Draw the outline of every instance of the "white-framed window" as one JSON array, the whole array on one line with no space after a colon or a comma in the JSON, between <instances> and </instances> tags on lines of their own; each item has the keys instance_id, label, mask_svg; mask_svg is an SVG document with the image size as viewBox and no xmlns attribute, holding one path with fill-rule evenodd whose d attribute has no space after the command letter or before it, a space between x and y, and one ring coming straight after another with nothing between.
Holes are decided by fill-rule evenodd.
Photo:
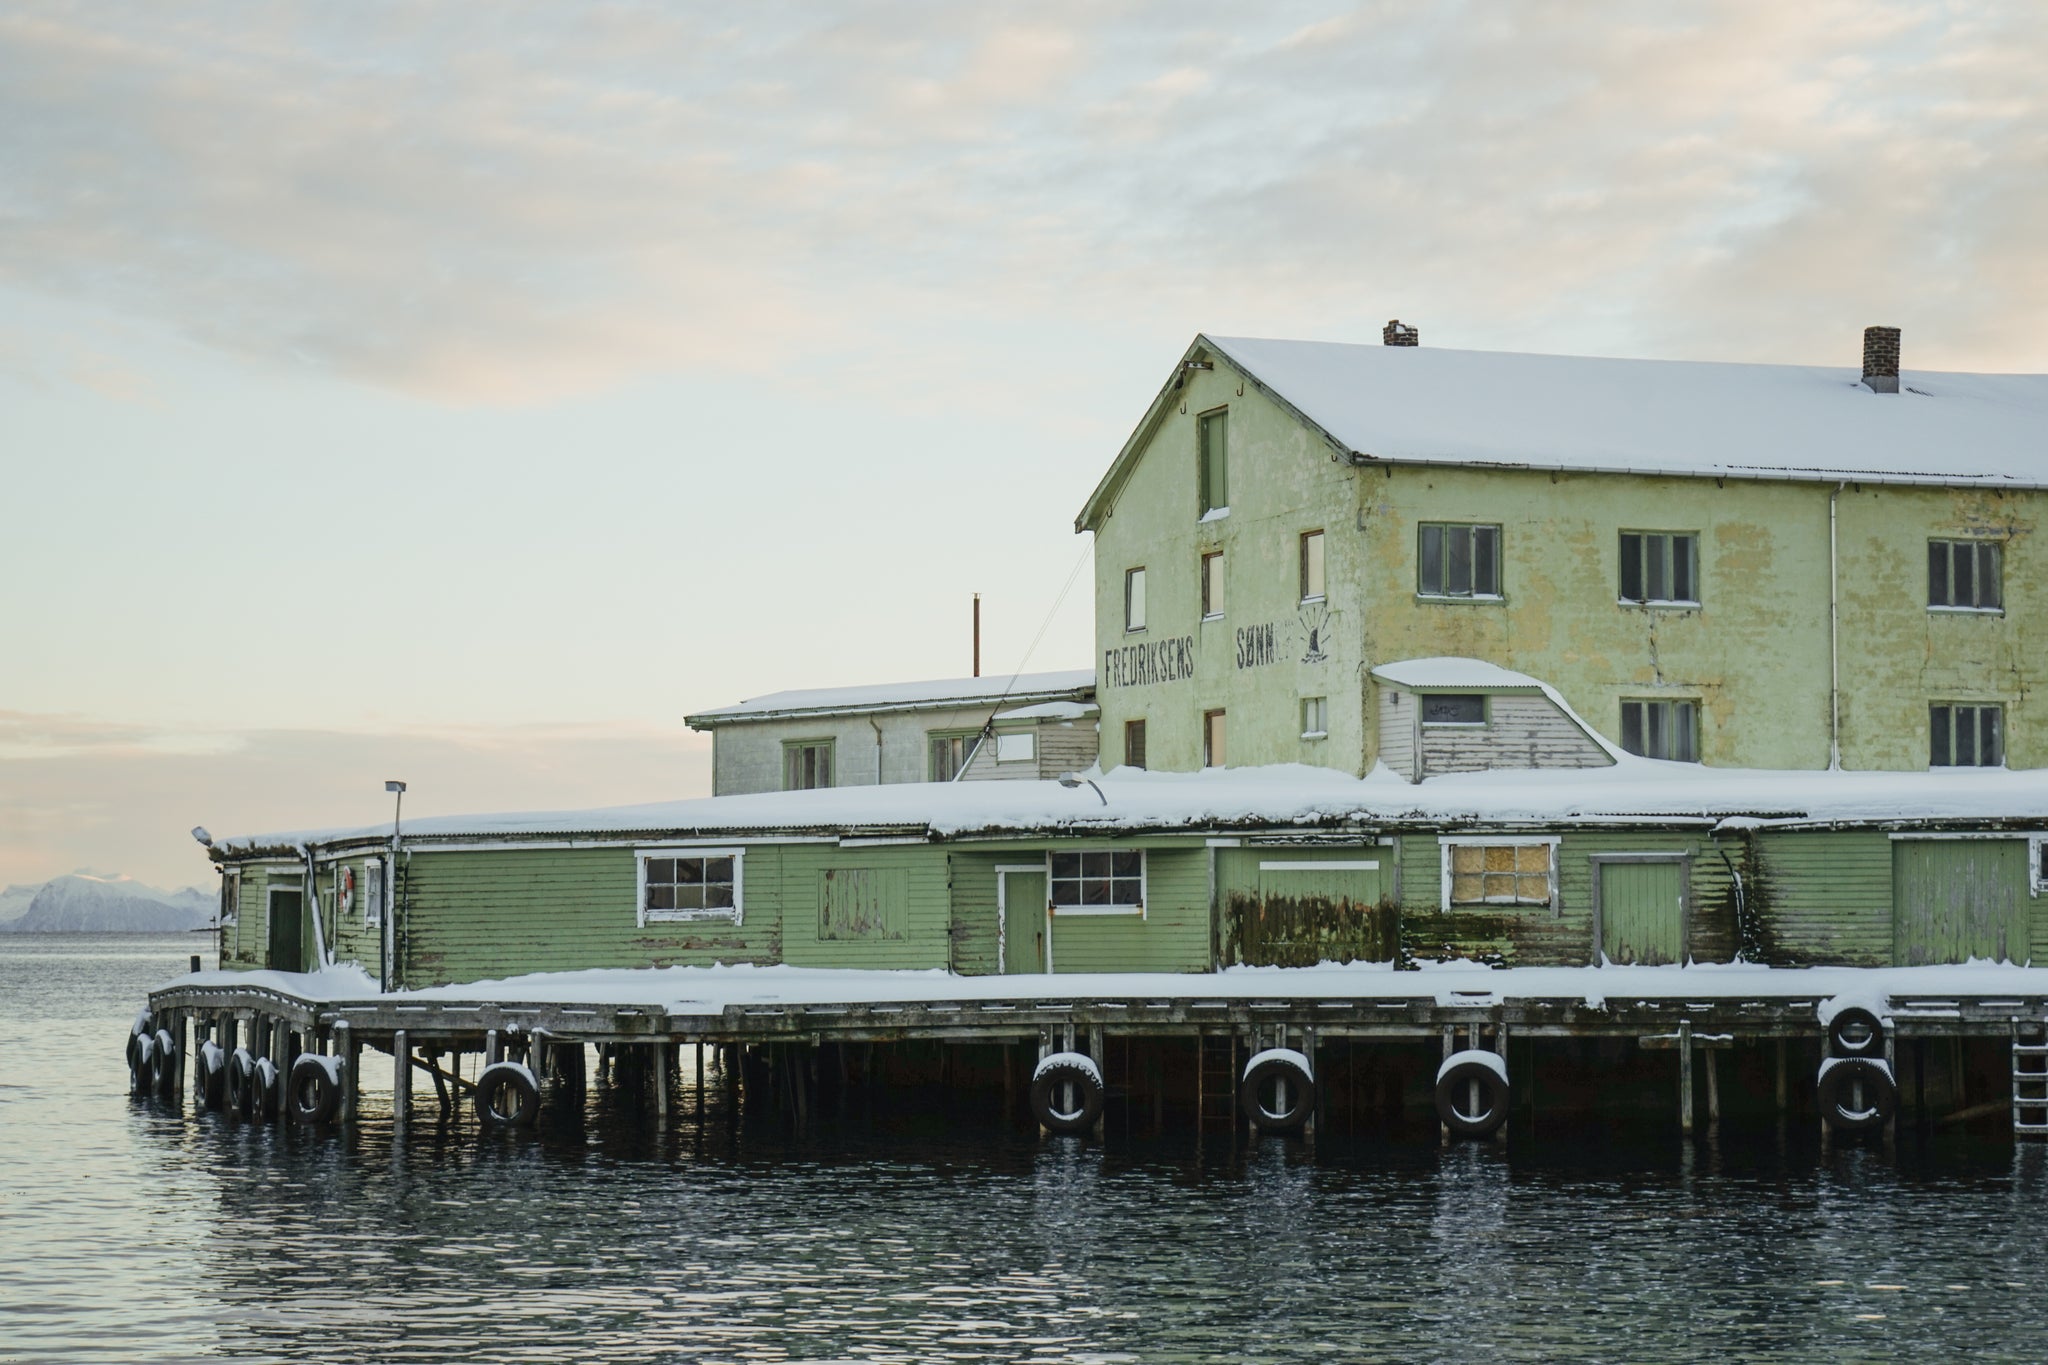
<instances>
[{"instance_id":1,"label":"white-framed window","mask_svg":"<svg viewBox=\"0 0 2048 1365\"><path fill-rule=\"evenodd\" d=\"M1325 600L1326 588L1323 530L1316 530L1301 534L1299 545L1299 581L1301 602Z\"/></svg>"},{"instance_id":2,"label":"white-framed window","mask_svg":"<svg viewBox=\"0 0 2048 1365\"><path fill-rule=\"evenodd\" d=\"M1643 699L1621 701L1622 747L1628 752L1645 757L1685 762L1698 762L1698 705L1692 700Z\"/></svg>"},{"instance_id":3,"label":"white-framed window","mask_svg":"<svg viewBox=\"0 0 2048 1365\"><path fill-rule=\"evenodd\" d=\"M1202 615L1205 620L1221 617L1225 611L1225 564L1223 550L1204 552L1200 558L1200 574Z\"/></svg>"},{"instance_id":4,"label":"white-framed window","mask_svg":"<svg viewBox=\"0 0 2048 1365\"><path fill-rule=\"evenodd\" d=\"M1224 767L1227 761L1226 712L1220 709L1203 712L1203 767Z\"/></svg>"},{"instance_id":5,"label":"white-framed window","mask_svg":"<svg viewBox=\"0 0 2048 1365\"><path fill-rule=\"evenodd\" d=\"M1303 697L1301 701L1302 725L1302 738L1307 739L1319 739L1327 737L1327 697Z\"/></svg>"},{"instance_id":6,"label":"white-framed window","mask_svg":"<svg viewBox=\"0 0 2048 1365\"><path fill-rule=\"evenodd\" d=\"M1486 707L1484 693L1418 693L1417 703L1421 709L1421 723L1426 726L1483 727L1486 723Z\"/></svg>"},{"instance_id":7,"label":"white-framed window","mask_svg":"<svg viewBox=\"0 0 2048 1365\"><path fill-rule=\"evenodd\" d=\"M363 926L367 928L380 927L385 894L384 883L384 864L382 858L368 858L364 865L364 884L362 889L363 913Z\"/></svg>"},{"instance_id":8,"label":"white-framed window","mask_svg":"<svg viewBox=\"0 0 2048 1365\"><path fill-rule=\"evenodd\" d=\"M1200 512L1203 517L1220 516L1229 511L1228 466L1228 409L1219 409L1199 415L1197 421Z\"/></svg>"},{"instance_id":9,"label":"white-framed window","mask_svg":"<svg viewBox=\"0 0 2048 1365\"><path fill-rule=\"evenodd\" d=\"M1048 882L1050 906L1056 915L1090 915L1143 914L1145 905L1145 860L1143 850L1109 849L1048 853Z\"/></svg>"},{"instance_id":10,"label":"white-framed window","mask_svg":"<svg viewBox=\"0 0 2048 1365\"><path fill-rule=\"evenodd\" d=\"M785 790L805 790L832 787L833 740L785 741Z\"/></svg>"},{"instance_id":11,"label":"white-framed window","mask_svg":"<svg viewBox=\"0 0 2048 1365\"><path fill-rule=\"evenodd\" d=\"M1930 767L1998 767L2003 765L2002 706L1994 703L1933 703L1930 707Z\"/></svg>"},{"instance_id":12,"label":"white-framed window","mask_svg":"<svg viewBox=\"0 0 2048 1365\"><path fill-rule=\"evenodd\" d=\"M1620 533L1619 585L1617 598L1625 604L1698 606L1698 533L1624 531Z\"/></svg>"},{"instance_id":13,"label":"white-framed window","mask_svg":"<svg viewBox=\"0 0 2048 1365\"><path fill-rule=\"evenodd\" d=\"M2030 894L2037 897L2048 891L2048 834L2029 835Z\"/></svg>"},{"instance_id":14,"label":"white-framed window","mask_svg":"<svg viewBox=\"0 0 2048 1365\"><path fill-rule=\"evenodd\" d=\"M743 848L713 849L658 849L638 851L638 923L726 920L739 925L743 912Z\"/></svg>"},{"instance_id":15,"label":"white-framed window","mask_svg":"<svg viewBox=\"0 0 2048 1365\"><path fill-rule=\"evenodd\" d=\"M1125 629L1128 634L1145 630L1147 617L1146 586L1146 569L1142 566L1127 569L1125 577Z\"/></svg>"},{"instance_id":16,"label":"white-framed window","mask_svg":"<svg viewBox=\"0 0 2048 1365\"><path fill-rule=\"evenodd\" d=\"M1425 522L1418 526L1418 558L1417 591L1420 597L1492 600L1501 598L1500 526Z\"/></svg>"},{"instance_id":17,"label":"white-framed window","mask_svg":"<svg viewBox=\"0 0 2048 1365\"><path fill-rule=\"evenodd\" d=\"M1932 610L1974 611L1995 613L2002 610L2001 544L1990 540L1929 540L1928 607Z\"/></svg>"},{"instance_id":18,"label":"white-framed window","mask_svg":"<svg viewBox=\"0 0 2048 1365\"><path fill-rule=\"evenodd\" d=\"M223 927L238 925L241 890L241 869L228 867L222 874L220 890L219 922Z\"/></svg>"},{"instance_id":19,"label":"white-framed window","mask_svg":"<svg viewBox=\"0 0 2048 1365\"><path fill-rule=\"evenodd\" d=\"M1556 860L1557 836L1512 838L1501 836L1441 837L1442 871L1441 905L1444 910L1474 906L1556 906L1557 890Z\"/></svg>"},{"instance_id":20,"label":"white-framed window","mask_svg":"<svg viewBox=\"0 0 2048 1365\"><path fill-rule=\"evenodd\" d=\"M1003 763L1036 761L1035 733L1026 732L1001 733L996 736L996 762Z\"/></svg>"}]
</instances>

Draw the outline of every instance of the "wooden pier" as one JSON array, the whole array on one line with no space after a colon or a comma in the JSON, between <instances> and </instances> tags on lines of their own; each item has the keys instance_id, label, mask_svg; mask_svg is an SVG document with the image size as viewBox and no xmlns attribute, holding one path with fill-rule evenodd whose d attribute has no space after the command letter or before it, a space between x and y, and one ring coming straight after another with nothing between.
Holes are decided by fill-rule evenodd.
<instances>
[{"instance_id":1,"label":"wooden pier","mask_svg":"<svg viewBox=\"0 0 2048 1365\"><path fill-rule=\"evenodd\" d=\"M395 996L326 1000L212 974L156 989L129 1045L138 1090L258 1119L349 1122L368 1050L391 1061L393 1121L411 1120L416 1083L432 1086L439 1119L454 1121L466 1105L484 1127L531 1125L542 1107L580 1104L594 1047L600 1080L636 1083L658 1122L674 1109L670 1080L694 1049L699 1112L713 1072L732 1112L772 1109L807 1122L824 1094L859 1086L872 1095L942 1088L981 1095L1006 1115L1030 1114L1048 1131L1099 1131L1106 1104L1119 1101L1156 1131L1170 1122L1294 1131L1435 1108L1440 1137L1494 1135L1511 1116L1595 1108L1618 1086L1649 1090L1674 1108L1681 1133L1720 1123L1726 1111L1819 1119L1829 1136L2009 1112L2017 1137L2048 1137L2048 994L1891 995L1881 1013L1853 1005L1832 1012L1819 994L1530 996L1445 986L1417 976L1412 994L1382 977L1371 994L1325 995L1220 989L1217 978L1157 976L1155 992L1077 994L1057 978L980 979L958 998L835 1001L759 999L711 1005Z\"/></svg>"}]
</instances>

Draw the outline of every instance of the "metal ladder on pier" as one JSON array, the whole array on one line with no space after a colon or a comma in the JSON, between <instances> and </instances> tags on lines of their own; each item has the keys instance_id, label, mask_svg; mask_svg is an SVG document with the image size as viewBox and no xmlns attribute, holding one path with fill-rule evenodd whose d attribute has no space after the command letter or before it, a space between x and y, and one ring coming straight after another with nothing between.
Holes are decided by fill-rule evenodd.
<instances>
[{"instance_id":1,"label":"metal ladder on pier","mask_svg":"<svg viewBox=\"0 0 2048 1365\"><path fill-rule=\"evenodd\" d=\"M1198 1038L1199 1127L1203 1129L1232 1129L1236 1122L1237 1040L1234 1033L1214 1033L1203 1031Z\"/></svg>"},{"instance_id":2,"label":"metal ladder on pier","mask_svg":"<svg viewBox=\"0 0 2048 1365\"><path fill-rule=\"evenodd\" d=\"M2015 1018L2012 1022L2012 1086L2013 1132L2017 1138L2048 1139L2048 1020L2032 1020Z\"/></svg>"}]
</instances>

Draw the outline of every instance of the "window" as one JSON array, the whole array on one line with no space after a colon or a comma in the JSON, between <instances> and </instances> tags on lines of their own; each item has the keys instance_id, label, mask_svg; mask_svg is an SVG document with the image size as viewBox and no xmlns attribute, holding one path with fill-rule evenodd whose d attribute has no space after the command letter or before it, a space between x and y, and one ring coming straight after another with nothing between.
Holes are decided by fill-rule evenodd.
<instances>
[{"instance_id":1,"label":"window","mask_svg":"<svg viewBox=\"0 0 2048 1365\"><path fill-rule=\"evenodd\" d=\"M2030 894L2037 897L2048 890L2048 835L2036 834L2029 837Z\"/></svg>"},{"instance_id":2,"label":"window","mask_svg":"<svg viewBox=\"0 0 2048 1365\"><path fill-rule=\"evenodd\" d=\"M1225 712L1219 709L1205 712L1203 718L1203 762L1205 767L1223 767L1226 761Z\"/></svg>"},{"instance_id":3,"label":"window","mask_svg":"<svg viewBox=\"0 0 2048 1365\"><path fill-rule=\"evenodd\" d=\"M230 869L223 872L220 890L219 923L223 926L237 925L241 886L241 874L239 869Z\"/></svg>"},{"instance_id":4,"label":"window","mask_svg":"<svg viewBox=\"0 0 2048 1365\"><path fill-rule=\"evenodd\" d=\"M1996 611L2002 608L2001 547L1996 541L1929 541L1928 605L1932 608Z\"/></svg>"},{"instance_id":5,"label":"window","mask_svg":"<svg viewBox=\"0 0 2048 1365\"><path fill-rule=\"evenodd\" d=\"M737 923L741 920L743 851L734 849L675 855L665 853L640 855L640 923L724 919Z\"/></svg>"},{"instance_id":6,"label":"window","mask_svg":"<svg viewBox=\"0 0 2048 1365\"><path fill-rule=\"evenodd\" d=\"M1424 597L1496 598L1500 597L1500 528L1495 526L1425 523L1419 527L1418 572L1418 593Z\"/></svg>"},{"instance_id":7,"label":"window","mask_svg":"<svg viewBox=\"0 0 2048 1365\"><path fill-rule=\"evenodd\" d=\"M362 893L363 923L364 928L380 927L384 896L384 866L381 859L373 858L366 860L364 867L364 884Z\"/></svg>"},{"instance_id":8,"label":"window","mask_svg":"<svg viewBox=\"0 0 2048 1365\"><path fill-rule=\"evenodd\" d=\"M1995 704L1935 703L1930 708L1931 728L1930 767L1998 767L2004 763L2002 743L2002 708Z\"/></svg>"},{"instance_id":9,"label":"window","mask_svg":"<svg viewBox=\"0 0 2048 1365\"><path fill-rule=\"evenodd\" d=\"M944 782L953 780L965 765L973 748L974 734L970 732L946 734L928 733L929 781Z\"/></svg>"},{"instance_id":10,"label":"window","mask_svg":"<svg viewBox=\"0 0 2048 1365\"><path fill-rule=\"evenodd\" d=\"M1212 551L1201 555L1201 604L1204 619L1219 617L1224 613L1224 557L1222 551Z\"/></svg>"},{"instance_id":11,"label":"window","mask_svg":"<svg viewBox=\"0 0 2048 1365\"><path fill-rule=\"evenodd\" d=\"M1324 696L1303 698L1301 703L1302 717L1302 737L1306 739L1317 739L1327 737L1327 700Z\"/></svg>"},{"instance_id":12,"label":"window","mask_svg":"<svg viewBox=\"0 0 2048 1365\"><path fill-rule=\"evenodd\" d=\"M1622 723L1622 747L1628 752L1650 758L1687 762L1698 762L1697 727L1697 703L1687 700L1626 700L1621 703Z\"/></svg>"},{"instance_id":13,"label":"window","mask_svg":"<svg viewBox=\"0 0 2048 1365\"><path fill-rule=\"evenodd\" d=\"M1103 850L1050 854L1049 884L1051 903L1055 911L1090 913L1141 913L1144 902L1143 852L1138 850Z\"/></svg>"},{"instance_id":14,"label":"window","mask_svg":"<svg viewBox=\"0 0 2048 1365\"><path fill-rule=\"evenodd\" d=\"M785 744L785 790L805 790L832 786L832 740L804 741Z\"/></svg>"},{"instance_id":15,"label":"window","mask_svg":"<svg viewBox=\"0 0 2048 1365\"><path fill-rule=\"evenodd\" d=\"M1130 633L1146 629L1146 571L1143 566L1127 570L1125 586L1125 630Z\"/></svg>"},{"instance_id":16,"label":"window","mask_svg":"<svg viewBox=\"0 0 2048 1365\"><path fill-rule=\"evenodd\" d=\"M1035 761L1035 734L1030 732L1000 734L996 736L996 762L1001 763Z\"/></svg>"},{"instance_id":17,"label":"window","mask_svg":"<svg viewBox=\"0 0 2048 1365\"><path fill-rule=\"evenodd\" d=\"M1434 726L1483 726L1486 722L1485 700L1483 694L1418 694L1422 724Z\"/></svg>"},{"instance_id":18,"label":"window","mask_svg":"<svg viewBox=\"0 0 2048 1365\"><path fill-rule=\"evenodd\" d=\"M1553 855L1555 840L1511 842L1444 841L1443 848L1445 908L1467 905L1512 905L1551 906L1554 899Z\"/></svg>"},{"instance_id":19,"label":"window","mask_svg":"<svg viewBox=\"0 0 2048 1365\"><path fill-rule=\"evenodd\" d=\"M1198 453L1201 513L1205 516L1229 511L1227 409L1203 414L1198 418Z\"/></svg>"},{"instance_id":20,"label":"window","mask_svg":"<svg viewBox=\"0 0 2048 1365\"><path fill-rule=\"evenodd\" d=\"M1139 719L1127 721L1124 727L1124 762L1126 766L1139 769L1146 768L1146 721Z\"/></svg>"},{"instance_id":21,"label":"window","mask_svg":"<svg viewBox=\"0 0 2048 1365\"><path fill-rule=\"evenodd\" d=\"M1326 595L1324 549L1324 533L1320 530L1305 533L1300 537L1299 552L1300 599L1306 601L1323 600Z\"/></svg>"},{"instance_id":22,"label":"window","mask_svg":"<svg viewBox=\"0 0 2048 1365\"><path fill-rule=\"evenodd\" d=\"M1697 605L1697 533L1621 532L1620 541L1619 599L1625 602Z\"/></svg>"}]
</instances>

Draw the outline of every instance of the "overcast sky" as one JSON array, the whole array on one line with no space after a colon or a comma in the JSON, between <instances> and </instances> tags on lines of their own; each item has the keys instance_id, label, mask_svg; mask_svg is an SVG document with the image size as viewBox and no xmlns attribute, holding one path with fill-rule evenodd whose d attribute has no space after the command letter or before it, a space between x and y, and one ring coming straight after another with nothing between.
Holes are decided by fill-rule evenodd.
<instances>
[{"instance_id":1,"label":"overcast sky","mask_svg":"<svg viewBox=\"0 0 2048 1365\"><path fill-rule=\"evenodd\" d=\"M418 813L641 801L708 791L708 742L681 727L683 713L777 688L965 674L971 591L985 594L987 668L1085 666L1091 642L1085 581L1052 610L1087 546L1071 518L1195 332L1370 340L1397 314L1435 347L1854 364L1866 323L1903 326L1907 367L2048 371L2048 5L1851 0L1558 3L843 5L12 4L0 28L0 884L90 867L169 884L211 880L188 827L243 831L383 819L385 777L407 778Z\"/></svg>"}]
</instances>

